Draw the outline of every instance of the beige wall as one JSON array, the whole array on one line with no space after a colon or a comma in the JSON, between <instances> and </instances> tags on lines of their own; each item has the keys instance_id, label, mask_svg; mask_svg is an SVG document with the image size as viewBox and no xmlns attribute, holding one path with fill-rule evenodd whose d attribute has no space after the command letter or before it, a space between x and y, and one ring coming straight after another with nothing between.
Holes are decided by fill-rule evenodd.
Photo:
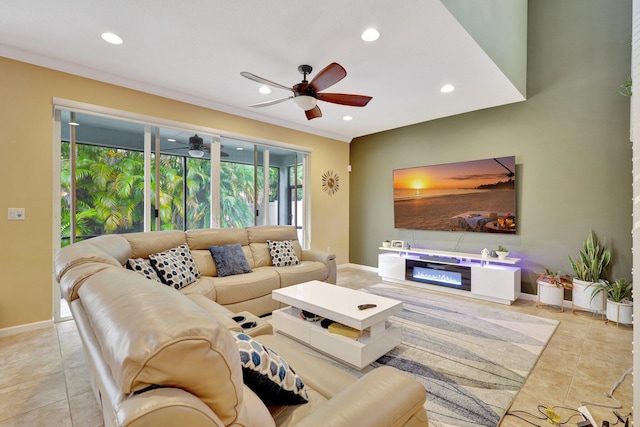
<instances>
[{"instance_id":1,"label":"beige wall","mask_svg":"<svg viewBox=\"0 0 640 427\"><path fill-rule=\"evenodd\" d=\"M0 272L0 329L52 319L52 247L54 190L52 186L54 155L52 145L53 137L52 98L56 97L171 120L312 148L310 165L311 193L311 245L313 249L325 250L329 247L337 256L338 263L348 263L349 227L348 215L349 205L348 144L199 107L7 59L0 57L0 127L2 134L0 161L0 181L2 185L0 201ZM328 169L340 175L340 191L333 196L329 196L321 190L321 176ZM25 221L8 221L6 212L9 207L25 207Z\"/></svg>"},{"instance_id":2,"label":"beige wall","mask_svg":"<svg viewBox=\"0 0 640 427\"><path fill-rule=\"evenodd\" d=\"M629 130L629 98L617 95L618 86L630 75L631 1L604 2L597 0L529 0L528 21L528 99L524 102L451 117L355 139L351 145L351 218L350 262L373 266L377 265L378 246L383 239L402 239L417 247L478 253L485 247L494 248L501 244L522 260L524 292L536 293L534 272L546 267L572 274L567 255L577 255L591 228L613 247L611 278L631 278L631 200L632 196L631 149ZM394 228L393 213L392 169L498 157L516 155L518 235L512 236L478 233L415 231Z\"/></svg>"}]
</instances>

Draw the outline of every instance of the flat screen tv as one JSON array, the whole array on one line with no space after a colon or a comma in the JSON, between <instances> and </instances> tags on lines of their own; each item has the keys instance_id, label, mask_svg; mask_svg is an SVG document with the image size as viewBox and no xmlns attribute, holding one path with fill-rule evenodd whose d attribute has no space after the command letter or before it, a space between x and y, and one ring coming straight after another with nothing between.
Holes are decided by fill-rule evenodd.
<instances>
[{"instance_id":1,"label":"flat screen tv","mask_svg":"<svg viewBox=\"0 0 640 427\"><path fill-rule=\"evenodd\" d=\"M504 157L393 170L394 208L395 228L425 230L480 232L515 234L517 229L515 171L515 156Z\"/></svg>"}]
</instances>

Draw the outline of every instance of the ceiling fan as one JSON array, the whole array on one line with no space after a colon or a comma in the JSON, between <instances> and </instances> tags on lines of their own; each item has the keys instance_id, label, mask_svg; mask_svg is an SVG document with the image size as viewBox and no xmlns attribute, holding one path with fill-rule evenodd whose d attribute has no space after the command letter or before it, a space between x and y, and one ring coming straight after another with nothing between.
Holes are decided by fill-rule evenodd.
<instances>
[{"instance_id":1,"label":"ceiling fan","mask_svg":"<svg viewBox=\"0 0 640 427\"><path fill-rule=\"evenodd\" d=\"M186 143L179 142L175 142L184 146L182 147L166 149L165 151L181 150L188 149L188 154L192 157L200 158L204 156L205 153L210 153L210 143L204 143L203 139L196 134L189 138L188 147ZM227 157L230 155L228 153L221 151L220 154L221 157ZM225 146L220 145L221 150Z\"/></svg>"},{"instance_id":2,"label":"ceiling fan","mask_svg":"<svg viewBox=\"0 0 640 427\"><path fill-rule=\"evenodd\" d=\"M286 98L259 103L251 105L249 107L262 107L277 104L288 100L293 99L296 104L304 110L307 118L309 120L322 116L322 112L316 104L318 100L338 104L350 106L363 107L373 98L369 96L337 93L322 93L321 91L328 88L343 79L347 73L345 69L336 62L330 64L319 72L311 81L307 81L307 75L312 72L312 67L308 65L299 65L298 70L303 76L303 81L290 88L263 78L251 73L244 71L239 73L244 77L259 83L281 89L292 91L293 95Z\"/></svg>"}]
</instances>

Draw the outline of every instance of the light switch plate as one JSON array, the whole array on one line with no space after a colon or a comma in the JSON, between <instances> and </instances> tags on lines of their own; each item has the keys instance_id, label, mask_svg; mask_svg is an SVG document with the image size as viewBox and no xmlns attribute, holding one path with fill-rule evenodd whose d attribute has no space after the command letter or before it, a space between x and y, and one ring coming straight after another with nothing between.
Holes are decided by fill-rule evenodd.
<instances>
[{"instance_id":1,"label":"light switch plate","mask_svg":"<svg viewBox=\"0 0 640 427\"><path fill-rule=\"evenodd\" d=\"M25 209L23 208L8 208L8 219L11 220L24 220L25 216Z\"/></svg>"}]
</instances>

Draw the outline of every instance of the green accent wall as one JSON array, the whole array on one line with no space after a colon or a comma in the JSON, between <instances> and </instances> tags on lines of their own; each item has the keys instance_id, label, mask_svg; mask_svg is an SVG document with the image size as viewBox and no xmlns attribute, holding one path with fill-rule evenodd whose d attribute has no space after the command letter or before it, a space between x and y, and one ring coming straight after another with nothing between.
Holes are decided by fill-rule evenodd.
<instances>
[{"instance_id":1,"label":"green accent wall","mask_svg":"<svg viewBox=\"0 0 640 427\"><path fill-rule=\"evenodd\" d=\"M350 204L350 263L377 266L378 247L384 239L402 239L417 247L478 253L485 247L492 249L500 245L507 246L513 256L521 258L523 292L536 294L535 272L547 268L573 274L567 258L568 254L577 255L591 228L613 248L609 278L631 278L632 174L630 133L629 129L630 99L616 94L620 84L630 75L631 39L631 1L571 0L536 0L528 2L527 101L435 120L355 139L350 146L351 179ZM512 235L395 229L393 219L392 169L498 157L516 155L518 235Z\"/></svg>"}]
</instances>

